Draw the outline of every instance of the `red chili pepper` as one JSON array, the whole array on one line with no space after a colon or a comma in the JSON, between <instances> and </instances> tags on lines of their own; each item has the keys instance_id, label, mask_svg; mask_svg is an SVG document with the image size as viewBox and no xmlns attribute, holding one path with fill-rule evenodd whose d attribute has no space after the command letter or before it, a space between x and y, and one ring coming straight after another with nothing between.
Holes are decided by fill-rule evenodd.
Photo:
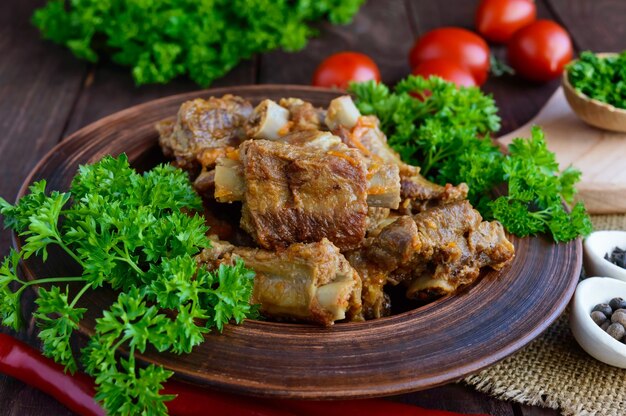
<instances>
[{"instance_id":1,"label":"red chili pepper","mask_svg":"<svg viewBox=\"0 0 626 416\"><path fill-rule=\"evenodd\" d=\"M105 413L93 399L95 393L94 384L91 378L79 372L72 376L64 372L64 367L45 357L38 351L8 335L0 333L0 372L15 378L52 396L75 413L86 416L103 416Z\"/></svg>"},{"instance_id":2,"label":"red chili pepper","mask_svg":"<svg viewBox=\"0 0 626 416\"><path fill-rule=\"evenodd\" d=\"M175 399L166 403L171 416L217 415L224 416L343 416L347 414L359 414L359 416L451 416L460 414L445 411L429 410L418 407L378 399L329 401L320 402L295 400L273 400L249 398L208 390L201 387L177 381L170 381L165 384L164 394L177 394ZM71 410L83 416L101 416L105 414L93 398L95 391L93 379L84 374L77 372L74 376L64 373L62 366L43 356L39 351L8 335L0 333L0 372L20 380L52 396Z\"/></svg>"}]
</instances>

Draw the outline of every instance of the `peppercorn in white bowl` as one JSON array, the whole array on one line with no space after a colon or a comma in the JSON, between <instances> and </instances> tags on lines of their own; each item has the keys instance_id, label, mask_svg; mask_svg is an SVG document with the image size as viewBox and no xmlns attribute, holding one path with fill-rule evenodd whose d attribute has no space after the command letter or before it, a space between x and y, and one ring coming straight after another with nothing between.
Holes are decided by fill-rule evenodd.
<instances>
[{"instance_id":1,"label":"peppercorn in white bowl","mask_svg":"<svg viewBox=\"0 0 626 416\"><path fill-rule=\"evenodd\" d=\"M615 367L626 368L626 344L614 338L602 329L591 317L592 311L596 305L606 303L617 296L626 299L626 282L606 277L591 277L579 283L571 303L570 326L575 339L585 351L598 360Z\"/></svg>"}]
</instances>

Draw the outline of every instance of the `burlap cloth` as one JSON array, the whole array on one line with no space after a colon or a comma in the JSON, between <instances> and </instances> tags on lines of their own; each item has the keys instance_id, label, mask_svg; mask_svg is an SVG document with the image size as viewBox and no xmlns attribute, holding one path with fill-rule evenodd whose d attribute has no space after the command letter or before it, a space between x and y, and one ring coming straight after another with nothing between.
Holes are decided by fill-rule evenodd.
<instances>
[{"instance_id":1,"label":"burlap cloth","mask_svg":"<svg viewBox=\"0 0 626 416\"><path fill-rule=\"evenodd\" d=\"M580 348L570 331L568 323L567 311L539 337L520 351L497 364L477 374L467 377L463 381L480 391L502 399L512 400L524 404L542 406L561 410L563 415L599 415L621 416L626 415L626 370L609 366L597 361ZM626 230L626 215L591 216L595 230Z\"/></svg>"}]
</instances>

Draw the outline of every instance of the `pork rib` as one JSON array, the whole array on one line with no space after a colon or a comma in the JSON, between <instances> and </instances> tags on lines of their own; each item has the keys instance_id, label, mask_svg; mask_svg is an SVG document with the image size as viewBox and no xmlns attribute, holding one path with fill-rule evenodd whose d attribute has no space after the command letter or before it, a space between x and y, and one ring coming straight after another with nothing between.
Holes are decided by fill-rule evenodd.
<instances>
[{"instance_id":1,"label":"pork rib","mask_svg":"<svg viewBox=\"0 0 626 416\"><path fill-rule=\"evenodd\" d=\"M206 264L211 269L222 263L232 264L235 258L241 258L246 266L255 271L253 295L251 302L260 305L260 311L264 316L290 320L297 319L327 326L332 325L335 321L344 319L361 320L361 281L359 276L340 252L338 248L325 238L319 242L307 244L300 243L291 245L287 249L277 252L273 252L260 249L236 247L226 242L214 241L212 248L204 250L198 257L198 261Z\"/></svg>"},{"instance_id":2,"label":"pork rib","mask_svg":"<svg viewBox=\"0 0 626 416\"><path fill-rule=\"evenodd\" d=\"M296 242L314 242L326 237L341 249L347 249L357 247L365 235L367 210L367 195L366 166L358 151L345 147L341 150L326 151L263 140L250 140L240 146L240 159L242 163L245 182L245 194L243 203L241 225L243 229L250 233L260 246L269 249L284 248Z\"/></svg>"}]
</instances>

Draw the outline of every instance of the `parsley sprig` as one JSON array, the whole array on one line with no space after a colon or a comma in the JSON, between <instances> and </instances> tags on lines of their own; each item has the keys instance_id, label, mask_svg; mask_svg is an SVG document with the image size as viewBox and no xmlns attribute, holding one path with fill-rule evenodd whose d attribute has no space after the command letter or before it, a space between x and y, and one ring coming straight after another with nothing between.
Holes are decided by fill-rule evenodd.
<instances>
[{"instance_id":1,"label":"parsley sprig","mask_svg":"<svg viewBox=\"0 0 626 416\"><path fill-rule=\"evenodd\" d=\"M311 24L316 21L327 20L334 24L348 23L365 0L161 0L157 1L135 0L113 1L91 0L49 0L46 5L35 12L32 20L45 38L69 48L76 57L93 63L108 55L114 63L130 67L136 84L165 83L181 75L187 75L198 84L206 86L235 67L241 60L251 58L254 54L281 48L287 51L301 50L317 31Z\"/></svg>"},{"instance_id":2,"label":"parsley sprig","mask_svg":"<svg viewBox=\"0 0 626 416\"><path fill-rule=\"evenodd\" d=\"M509 231L521 237L549 231L555 241L568 241L591 231L591 223L583 205L579 203L569 213L563 206L563 201L571 203L576 191L574 185L580 178L580 172L570 166L561 173L553 153L548 150L541 130L534 128L530 140L516 139L510 146L508 155L503 154L491 139L491 134L500 129L500 120L494 100L476 88L460 88L437 77L426 79L411 75L398 83L393 91L383 84L373 82L353 83L349 89L356 97L356 104L363 114L375 114L381 121L381 128L387 134L390 145L409 163L420 166L422 175L438 183L467 183L469 187L468 198L486 219L499 219ZM508 184L508 195L494 199L493 189L502 184Z\"/></svg>"},{"instance_id":3,"label":"parsley sprig","mask_svg":"<svg viewBox=\"0 0 626 416\"><path fill-rule=\"evenodd\" d=\"M240 262L211 272L198 265L193 256L210 245L203 218L195 212L201 208L201 201L183 172L170 166L159 166L141 175L130 167L126 156L106 157L96 164L81 166L68 192L47 192L45 180L34 183L15 206L0 198L0 212L5 218L5 225L18 233L23 242L20 252L13 249L0 266L0 316L3 324L18 330L24 325L20 312L20 298L25 289L33 285L40 286L35 314L44 353L74 372L81 365L97 379L97 398L109 414L167 414L165 402L173 397L160 395L163 384L173 373L158 366L139 367L134 353L143 353L149 348L181 354L189 352L203 341L203 335L215 328L220 330L231 320L239 323L256 311L249 303L254 273ZM70 339L88 309L78 306L83 295L106 285L119 292L117 299L97 320L94 335L78 359L72 352ZM63 276L24 281L18 273L19 261L39 254L45 262L51 245L57 245L81 267L77 276ZM116 351L123 347L129 354L122 359Z\"/></svg>"},{"instance_id":4,"label":"parsley sprig","mask_svg":"<svg viewBox=\"0 0 626 416\"><path fill-rule=\"evenodd\" d=\"M607 103L622 109L626 109L626 50L616 55L602 57L589 51L581 52L580 58L567 65L567 72L569 81L576 90L590 97Z\"/></svg>"}]
</instances>

